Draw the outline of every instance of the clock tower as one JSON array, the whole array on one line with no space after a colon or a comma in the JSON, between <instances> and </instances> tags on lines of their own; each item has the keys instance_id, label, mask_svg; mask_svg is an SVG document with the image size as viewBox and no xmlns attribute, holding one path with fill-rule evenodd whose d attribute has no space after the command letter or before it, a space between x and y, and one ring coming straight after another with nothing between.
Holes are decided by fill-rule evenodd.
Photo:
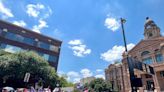
<instances>
[{"instance_id":1,"label":"clock tower","mask_svg":"<svg viewBox=\"0 0 164 92\"><path fill-rule=\"evenodd\" d=\"M148 17L147 16L146 21L144 27L144 36L145 40L154 38L159 37L161 37L160 30L160 29L155 23L155 22Z\"/></svg>"}]
</instances>

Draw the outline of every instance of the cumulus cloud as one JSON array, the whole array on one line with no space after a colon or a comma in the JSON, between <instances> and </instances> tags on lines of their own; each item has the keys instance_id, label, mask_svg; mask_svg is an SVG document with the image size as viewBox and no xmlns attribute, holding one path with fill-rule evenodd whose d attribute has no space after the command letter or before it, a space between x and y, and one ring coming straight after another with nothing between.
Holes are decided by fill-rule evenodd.
<instances>
[{"instance_id":1,"label":"cumulus cloud","mask_svg":"<svg viewBox=\"0 0 164 92\"><path fill-rule=\"evenodd\" d=\"M113 63L117 60L121 60L122 56L122 54L125 50L124 46L119 46L115 45L112 49L110 49L106 52L102 53L100 58L108 62ZM128 50L132 49L135 45L132 43L131 43L127 45Z\"/></svg>"},{"instance_id":2,"label":"cumulus cloud","mask_svg":"<svg viewBox=\"0 0 164 92\"><path fill-rule=\"evenodd\" d=\"M44 19L49 17L52 13L52 11L50 7L48 6L45 13L44 13L43 17Z\"/></svg>"},{"instance_id":3,"label":"cumulus cloud","mask_svg":"<svg viewBox=\"0 0 164 92\"><path fill-rule=\"evenodd\" d=\"M81 45L82 44L81 40L72 40L68 42L68 44L73 45Z\"/></svg>"},{"instance_id":4,"label":"cumulus cloud","mask_svg":"<svg viewBox=\"0 0 164 92\"><path fill-rule=\"evenodd\" d=\"M27 10L26 13L30 16L34 17L38 17L39 13L40 15L40 10L46 9L44 8L46 7L42 4L35 4L37 5L33 4L29 4L26 6Z\"/></svg>"},{"instance_id":5,"label":"cumulus cloud","mask_svg":"<svg viewBox=\"0 0 164 92\"><path fill-rule=\"evenodd\" d=\"M26 13L30 16L35 18L39 17L40 14L40 17L44 18L44 19L49 17L52 13L52 11L50 7L48 6L46 7L45 5L38 3L36 4L29 4L25 7L27 8Z\"/></svg>"},{"instance_id":6,"label":"cumulus cloud","mask_svg":"<svg viewBox=\"0 0 164 92\"><path fill-rule=\"evenodd\" d=\"M65 73L63 71L58 71L57 73L61 78Z\"/></svg>"},{"instance_id":7,"label":"cumulus cloud","mask_svg":"<svg viewBox=\"0 0 164 92\"><path fill-rule=\"evenodd\" d=\"M58 29L57 28L53 30L53 35L51 36L58 38L63 38L64 34L65 33L63 33Z\"/></svg>"},{"instance_id":8,"label":"cumulus cloud","mask_svg":"<svg viewBox=\"0 0 164 92\"><path fill-rule=\"evenodd\" d=\"M67 73L68 76L75 77L79 77L79 73L74 71L71 71Z\"/></svg>"},{"instance_id":9,"label":"cumulus cloud","mask_svg":"<svg viewBox=\"0 0 164 92\"><path fill-rule=\"evenodd\" d=\"M74 78L73 81L73 83L79 83L81 78Z\"/></svg>"},{"instance_id":10,"label":"cumulus cloud","mask_svg":"<svg viewBox=\"0 0 164 92\"><path fill-rule=\"evenodd\" d=\"M109 29L113 31L113 32L119 29L120 28L120 24L118 20L117 19L112 17L109 17L105 19L105 26Z\"/></svg>"},{"instance_id":11,"label":"cumulus cloud","mask_svg":"<svg viewBox=\"0 0 164 92\"><path fill-rule=\"evenodd\" d=\"M40 31L44 28L48 27L47 22L41 19L40 18L39 23L38 25L34 25L32 29L34 31L38 33L40 33Z\"/></svg>"},{"instance_id":12,"label":"cumulus cloud","mask_svg":"<svg viewBox=\"0 0 164 92\"><path fill-rule=\"evenodd\" d=\"M67 74L67 80L72 82L75 83L79 82L81 78L80 79L80 74L77 72L73 71L69 71Z\"/></svg>"},{"instance_id":13,"label":"cumulus cloud","mask_svg":"<svg viewBox=\"0 0 164 92\"><path fill-rule=\"evenodd\" d=\"M89 69L85 68L86 69L83 69L79 72L82 74L83 78L90 77L93 75L91 71Z\"/></svg>"},{"instance_id":14,"label":"cumulus cloud","mask_svg":"<svg viewBox=\"0 0 164 92\"><path fill-rule=\"evenodd\" d=\"M44 20L47 18L52 14L52 11L50 7L48 6L43 5L43 4L38 3L36 4L29 4L25 7L27 8L26 13L30 16L35 18L38 19L39 24L38 25L34 25L32 29L34 31L38 33L41 33L41 30L44 28L48 27L47 22Z\"/></svg>"},{"instance_id":15,"label":"cumulus cloud","mask_svg":"<svg viewBox=\"0 0 164 92\"><path fill-rule=\"evenodd\" d=\"M13 24L23 27L25 27L27 24L22 20L18 21L13 21Z\"/></svg>"},{"instance_id":16,"label":"cumulus cloud","mask_svg":"<svg viewBox=\"0 0 164 92\"><path fill-rule=\"evenodd\" d=\"M72 40L67 43L71 46L68 47L71 48L73 51L74 55L80 57L85 57L83 56L87 55L91 53L91 49L88 49L86 45L81 42L83 41L79 40Z\"/></svg>"},{"instance_id":17,"label":"cumulus cloud","mask_svg":"<svg viewBox=\"0 0 164 92\"><path fill-rule=\"evenodd\" d=\"M101 78L105 79L105 76L103 74L99 74L94 76L97 78Z\"/></svg>"},{"instance_id":18,"label":"cumulus cloud","mask_svg":"<svg viewBox=\"0 0 164 92\"><path fill-rule=\"evenodd\" d=\"M3 3L2 4L2 0L0 0L0 13L2 16L2 18L14 17L14 16L9 8L5 7Z\"/></svg>"},{"instance_id":19,"label":"cumulus cloud","mask_svg":"<svg viewBox=\"0 0 164 92\"><path fill-rule=\"evenodd\" d=\"M105 79L104 73L102 69L98 69L94 71L92 71L86 68L83 69L82 68L80 72L70 71L66 74L67 76L67 80L72 82L75 83L79 83L80 81L80 79L94 76L96 78L101 78Z\"/></svg>"},{"instance_id":20,"label":"cumulus cloud","mask_svg":"<svg viewBox=\"0 0 164 92\"><path fill-rule=\"evenodd\" d=\"M96 69L96 71L97 73L102 72L104 71L101 69Z\"/></svg>"}]
</instances>

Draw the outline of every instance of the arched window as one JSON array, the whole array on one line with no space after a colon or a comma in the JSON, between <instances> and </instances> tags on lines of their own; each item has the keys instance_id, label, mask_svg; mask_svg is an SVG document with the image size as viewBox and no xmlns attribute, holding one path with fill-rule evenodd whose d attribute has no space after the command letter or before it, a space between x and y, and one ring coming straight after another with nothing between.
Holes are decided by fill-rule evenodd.
<instances>
[{"instance_id":1,"label":"arched window","mask_svg":"<svg viewBox=\"0 0 164 92\"><path fill-rule=\"evenodd\" d=\"M144 56L149 54L151 52L147 51L145 51L141 53L141 56Z\"/></svg>"},{"instance_id":2,"label":"arched window","mask_svg":"<svg viewBox=\"0 0 164 92\"><path fill-rule=\"evenodd\" d=\"M163 56L158 48L157 50L156 48L155 53L156 62L159 63L163 61Z\"/></svg>"}]
</instances>

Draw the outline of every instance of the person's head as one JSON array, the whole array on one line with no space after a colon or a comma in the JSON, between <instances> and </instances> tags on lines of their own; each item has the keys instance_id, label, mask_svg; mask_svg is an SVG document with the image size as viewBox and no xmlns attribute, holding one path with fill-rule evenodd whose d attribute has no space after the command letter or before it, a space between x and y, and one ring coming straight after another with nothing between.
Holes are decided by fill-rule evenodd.
<instances>
[{"instance_id":1,"label":"person's head","mask_svg":"<svg viewBox=\"0 0 164 92\"><path fill-rule=\"evenodd\" d=\"M2 92L8 92L8 90L7 89L3 89Z\"/></svg>"}]
</instances>

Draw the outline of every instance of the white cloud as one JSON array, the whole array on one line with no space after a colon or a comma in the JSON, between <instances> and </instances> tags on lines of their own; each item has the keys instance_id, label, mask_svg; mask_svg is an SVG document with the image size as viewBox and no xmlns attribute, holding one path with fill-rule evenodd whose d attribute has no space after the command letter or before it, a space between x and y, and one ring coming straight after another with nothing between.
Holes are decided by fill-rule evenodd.
<instances>
[{"instance_id":1,"label":"white cloud","mask_svg":"<svg viewBox=\"0 0 164 92\"><path fill-rule=\"evenodd\" d=\"M96 71L97 73L102 72L104 71L101 69L96 69Z\"/></svg>"},{"instance_id":2,"label":"white cloud","mask_svg":"<svg viewBox=\"0 0 164 92\"><path fill-rule=\"evenodd\" d=\"M48 6L44 14L43 18L48 18L52 13L52 11L50 7Z\"/></svg>"},{"instance_id":3,"label":"white cloud","mask_svg":"<svg viewBox=\"0 0 164 92\"><path fill-rule=\"evenodd\" d=\"M3 18L14 17L14 16L11 11L11 10L5 7L1 0L0 1L0 13L1 13Z\"/></svg>"},{"instance_id":4,"label":"white cloud","mask_svg":"<svg viewBox=\"0 0 164 92\"><path fill-rule=\"evenodd\" d=\"M68 44L73 45L81 45L82 44L81 40L77 40L79 39L75 40L72 40L68 42Z\"/></svg>"},{"instance_id":5,"label":"white cloud","mask_svg":"<svg viewBox=\"0 0 164 92\"><path fill-rule=\"evenodd\" d=\"M82 68L80 72L70 71L66 74L67 76L67 80L71 82L76 83L80 82L80 79L88 77L92 77L93 76L97 78L101 78L105 79L103 70L101 69L94 70L97 71L95 72L93 72L90 70L86 68L83 69ZM62 72L61 72L62 74L64 73ZM99 73L95 73L97 72L98 72Z\"/></svg>"},{"instance_id":6,"label":"white cloud","mask_svg":"<svg viewBox=\"0 0 164 92\"><path fill-rule=\"evenodd\" d=\"M13 21L13 24L24 27L26 26L26 23L22 20L18 21Z\"/></svg>"},{"instance_id":7,"label":"white cloud","mask_svg":"<svg viewBox=\"0 0 164 92\"><path fill-rule=\"evenodd\" d=\"M38 25L34 25L32 30L38 33L40 33L41 29L48 27L47 22L41 19L40 18L39 23Z\"/></svg>"},{"instance_id":8,"label":"white cloud","mask_svg":"<svg viewBox=\"0 0 164 92\"><path fill-rule=\"evenodd\" d=\"M101 78L105 79L105 76L103 74L99 74L94 76L97 78Z\"/></svg>"},{"instance_id":9,"label":"white cloud","mask_svg":"<svg viewBox=\"0 0 164 92\"><path fill-rule=\"evenodd\" d=\"M67 76L75 77L79 77L79 73L77 72L71 71L67 73Z\"/></svg>"},{"instance_id":10,"label":"white cloud","mask_svg":"<svg viewBox=\"0 0 164 92\"><path fill-rule=\"evenodd\" d=\"M110 49L106 52L101 54L101 57L100 58L111 63L113 63L117 60L121 60L122 56L122 54L125 50L124 46L119 46L115 45L112 49ZM131 43L127 45L128 50L132 49L135 45L132 43Z\"/></svg>"},{"instance_id":11,"label":"white cloud","mask_svg":"<svg viewBox=\"0 0 164 92\"><path fill-rule=\"evenodd\" d=\"M93 75L91 71L89 69L85 68L86 69L83 69L79 72L82 74L83 78L90 77Z\"/></svg>"},{"instance_id":12,"label":"white cloud","mask_svg":"<svg viewBox=\"0 0 164 92\"><path fill-rule=\"evenodd\" d=\"M58 71L57 73L61 78L62 76L62 75L66 74L62 71Z\"/></svg>"},{"instance_id":13,"label":"white cloud","mask_svg":"<svg viewBox=\"0 0 164 92\"><path fill-rule=\"evenodd\" d=\"M65 33L62 33L59 29L55 28L57 29L54 29L52 37L55 37L60 39L63 38L64 34Z\"/></svg>"},{"instance_id":14,"label":"white cloud","mask_svg":"<svg viewBox=\"0 0 164 92\"><path fill-rule=\"evenodd\" d=\"M67 74L67 80L72 82L75 83L79 82L81 78L80 79L80 74L77 72L73 71L69 71Z\"/></svg>"},{"instance_id":15,"label":"white cloud","mask_svg":"<svg viewBox=\"0 0 164 92\"><path fill-rule=\"evenodd\" d=\"M33 4L29 4L26 6L27 10L26 13L30 16L34 17L38 17L39 13L40 15L40 10L46 9L44 8L46 7L42 4L35 4L37 5Z\"/></svg>"},{"instance_id":16,"label":"white cloud","mask_svg":"<svg viewBox=\"0 0 164 92\"><path fill-rule=\"evenodd\" d=\"M74 55L80 57L84 57L84 55L87 55L91 53L91 49L88 49L86 45L83 44L81 40L72 40L67 43L72 46L69 46L69 49L70 47L73 51Z\"/></svg>"},{"instance_id":17,"label":"white cloud","mask_svg":"<svg viewBox=\"0 0 164 92\"><path fill-rule=\"evenodd\" d=\"M105 19L105 26L109 29L113 31L113 32L120 28L120 24L118 20L117 19L112 17L109 17Z\"/></svg>"},{"instance_id":18,"label":"white cloud","mask_svg":"<svg viewBox=\"0 0 164 92\"><path fill-rule=\"evenodd\" d=\"M26 7L27 11L26 9L26 13L30 16L35 18L38 19L39 24L38 25L34 25L32 29L34 31L38 33L41 33L41 30L44 28L48 27L47 22L44 20L47 18L52 14L52 11L50 7L48 6L43 5L43 4L38 3L36 4L28 4Z\"/></svg>"},{"instance_id":19,"label":"white cloud","mask_svg":"<svg viewBox=\"0 0 164 92\"><path fill-rule=\"evenodd\" d=\"M73 83L79 83L81 78L74 78Z\"/></svg>"},{"instance_id":20,"label":"white cloud","mask_svg":"<svg viewBox=\"0 0 164 92\"><path fill-rule=\"evenodd\" d=\"M29 4L25 7L27 8L26 13L30 16L36 18L40 16L41 18L45 19L49 17L52 13L52 11L50 7L48 5L47 7L42 4L38 3L36 4Z\"/></svg>"}]
</instances>

